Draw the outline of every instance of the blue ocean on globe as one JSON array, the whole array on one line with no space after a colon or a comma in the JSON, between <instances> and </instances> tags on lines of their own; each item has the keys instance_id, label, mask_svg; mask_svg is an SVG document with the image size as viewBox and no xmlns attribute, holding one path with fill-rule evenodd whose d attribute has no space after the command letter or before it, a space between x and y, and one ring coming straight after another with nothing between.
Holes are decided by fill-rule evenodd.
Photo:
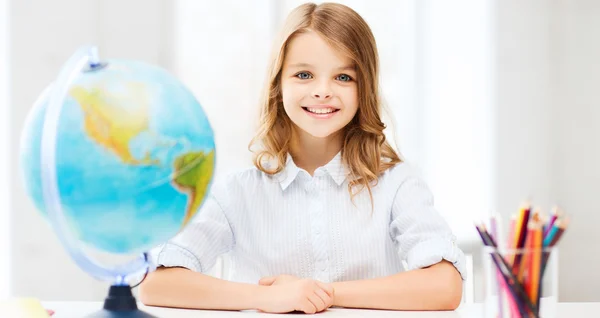
<instances>
[{"instance_id":1,"label":"blue ocean on globe","mask_svg":"<svg viewBox=\"0 0 600 318\"><path fill-rule=\"evenodd\" d=\"M121 254L142 252L173 237L192 219L203 203L214 175L215 151L213 131L201 106L192 94L180 81L163 69L140 61L122 60L107 60L104 68L80 73L70 87L61 110L56 139L56 170L62 208L71 232L78 241L102 251ZM41 178L41 147L44 118L49 99L50 86L38 99L28 115L21 138L20 161L26 191L39 211L47 216L47 210L43 198Z\"/></svg>"}]
</instances>

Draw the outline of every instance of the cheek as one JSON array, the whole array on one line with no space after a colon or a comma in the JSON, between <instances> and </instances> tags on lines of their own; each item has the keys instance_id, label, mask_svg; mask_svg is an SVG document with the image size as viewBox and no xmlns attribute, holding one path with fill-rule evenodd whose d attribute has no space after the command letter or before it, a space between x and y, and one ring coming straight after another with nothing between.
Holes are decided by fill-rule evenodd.
<instances>
[{"instance_id":1,"label":"cheek","mask_svg":"<svg viewBox=\"0 0 600 318\"><path fill-rule=\"evenodd\" d=\"M296 105L299 101L301 94L300 95L298 88L294 86L296 85L291 84L287 84L285 82L282 86L282 100L286 109L296 106Z\"/></svg>"},{"instance_id":2,"label":"cheek","mask_svg":"<svg viewBox=\"0 0 600 318\"><path fill-rule=\"evenodd\" d=\"M347 108L349 110L354 114L357 111L358 107L358 91L356 87L352 87L354 88L350 88L345 96L344 104Z\"/></svg>"}]
</instances>

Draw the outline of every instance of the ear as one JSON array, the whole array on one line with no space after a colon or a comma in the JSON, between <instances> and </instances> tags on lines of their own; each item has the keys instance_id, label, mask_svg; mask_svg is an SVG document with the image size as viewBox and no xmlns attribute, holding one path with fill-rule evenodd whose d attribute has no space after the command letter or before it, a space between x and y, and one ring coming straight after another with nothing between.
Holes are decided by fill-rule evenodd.
<instances>
[{"instance_id":1,"label":"ear","mask_svg":"<svg viewBox=\"0 0 600 318\"><path fill-rule=\"evenodd\" d=\"M270 277L265 277L259 280L259 285L265 286L269 286L273 284L276 279L276 276L272 276Z\"/></svg>"}]
</instances>

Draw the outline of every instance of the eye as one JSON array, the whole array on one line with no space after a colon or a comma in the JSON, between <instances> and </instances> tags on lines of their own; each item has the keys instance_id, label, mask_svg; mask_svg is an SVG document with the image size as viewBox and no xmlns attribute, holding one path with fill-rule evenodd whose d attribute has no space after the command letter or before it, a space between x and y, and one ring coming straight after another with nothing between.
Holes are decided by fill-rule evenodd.
<instances>
[{"instance_id":1,"label":"eye","mask_svg":"<svg viewBox=\"0 0 600 318\"><path fill-rule=\"evenodd\" d=\"M341 74L337 76L336 79L341 81L346 82L352 81L352 77L348 76L350 75L345 74Z\"/></svg>"},{"instance_id":2,"label":"eye","mask_svg":"<svg viewBox=\"0 0 600 318\"><path fill-rule=\"evenodd\" d=\"M312 78L312 75L310 73L306 72L300 72L298 73L294 76L300 79L304 79L303 80Z\"/></svg>"}]
</instances>

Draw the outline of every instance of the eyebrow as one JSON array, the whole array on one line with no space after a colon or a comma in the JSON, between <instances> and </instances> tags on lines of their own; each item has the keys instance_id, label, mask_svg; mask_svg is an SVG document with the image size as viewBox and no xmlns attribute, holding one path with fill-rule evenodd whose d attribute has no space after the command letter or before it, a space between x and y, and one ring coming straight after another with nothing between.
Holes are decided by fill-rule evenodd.
<instances>
[{"instance_id":1,"label":"eyebrow","mask_svg":"<svg viewBox=\"0 0 600 318\"><path fill-rule=\"evenodd\" d=\"M309 67L307 68L313 67L313 65L306 63L297 63L289 65L289 67L294 68L300 68ZM350 70L354 71L355 69L356 68L352 65L347 65L340 67L336 68L336 70L341 71L346 70Z\"/></svg>"}]
</instances>

